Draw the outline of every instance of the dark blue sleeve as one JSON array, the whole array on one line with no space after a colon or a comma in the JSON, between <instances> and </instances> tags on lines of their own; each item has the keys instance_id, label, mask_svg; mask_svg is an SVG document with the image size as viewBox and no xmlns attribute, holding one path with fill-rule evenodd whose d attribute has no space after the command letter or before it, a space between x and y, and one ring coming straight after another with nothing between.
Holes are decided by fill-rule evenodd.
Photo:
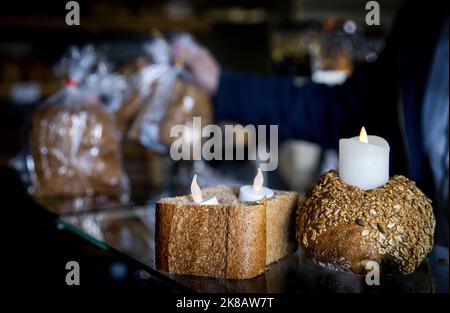
<instances>
[{"instance_id":1,"label":"dark blue sleeve","mask_svg":"<svg viewBox=\"0 0 450 313\"><path fill-rule=\"evenodd\" d=\"M339 138L348 137L357 135L362 125L370 125L370 108L376 98L377 91L380 87L377 81L373 81L374 73L361 68L350 78L343 85L331 87L310 82L300 87L296 87L291 80L279 77L263 77L237 73L225 70L222 72L217 95L215 101L215 119L235 121L243 124L268 125L278 125L280 139L301 139L317 143L325 147L337 147Z\"/></svg>"},{"instance_id":2,"label":"dark blue sleeve","mask_svg":"<svg viewBox=\"0 0 450 313\"><path fill-rule=\"evenodd\" d=\"M376 134L385 138L401 151L402 140L399 128L399 103L400 66L405 58L401 55L411 53L402 47L403 38L408 35L409 24L401 19L404 14L400 12L386 41L385 48L376 62L359 65L343 85L331 87L310 82L300 87L294 85L292 80L279 77L269 77L241 74L226 70L222 72L215 100L215 119L234 121L242 124L279 125L279 139L301 139L317 143L325 147L336 148L340 138L348 138L359 134L361 126L365 126L370 134ZM415 69L408 64L407 68Z\"/></svg>"}]
</instances>

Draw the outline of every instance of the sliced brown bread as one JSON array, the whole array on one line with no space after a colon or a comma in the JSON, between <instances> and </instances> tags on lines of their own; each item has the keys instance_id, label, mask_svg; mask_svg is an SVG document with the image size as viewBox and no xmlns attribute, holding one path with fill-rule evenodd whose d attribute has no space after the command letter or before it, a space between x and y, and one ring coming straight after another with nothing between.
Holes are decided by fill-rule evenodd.
<instances>
[{"instance_id":1,"label":"sliced brown bread","mask_svg":"<svg viewBox=\"0 0 450 313\"><path fill-rule=\"evenodd\" d=\"M205 198L216 196L221 204L207 206L194 204L190 195L180 197L166 198L159 200L156 207L156 264L159 270L184 274L232 279L243 279L255 277L263 272L267 265L295 250L294 217L297 201L297 194L293 192L286 192L276 191L274 198L268 201L264 200L258 203L254 202L240 202L238 198L239 187L220 185L201 189Z\"/></svg>"}]
</instances>

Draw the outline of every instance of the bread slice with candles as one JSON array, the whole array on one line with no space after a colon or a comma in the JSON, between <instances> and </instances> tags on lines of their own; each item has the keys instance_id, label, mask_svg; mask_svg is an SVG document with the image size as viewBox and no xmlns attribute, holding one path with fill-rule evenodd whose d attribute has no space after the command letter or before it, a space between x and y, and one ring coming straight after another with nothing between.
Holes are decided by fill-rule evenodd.
<instances>
[{"instance_id":1,"label":"bread slice with candles","mask_svg":"<svg viewBox=\"0 0 450 313\"><path fill-rule=\"evenodd\" d=\"M260 200L251 202L239 200L240 187L234 186L220 185L199 189L194 178L191 195L161 199L156 206L156 265L159 270L182 274L231 279L248 279L263 273L268 265L296 250L295 231L295 211L297 206L298 196L296 192L275 191L272 198L268 199L264 197Z\"/></svg>"}]
</instances>

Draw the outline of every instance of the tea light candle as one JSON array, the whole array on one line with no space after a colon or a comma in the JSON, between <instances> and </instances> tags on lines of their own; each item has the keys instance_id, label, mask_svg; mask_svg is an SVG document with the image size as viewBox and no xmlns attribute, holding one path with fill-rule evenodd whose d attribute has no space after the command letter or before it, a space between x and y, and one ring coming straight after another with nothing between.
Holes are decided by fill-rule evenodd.
<instances>
[{"instance_id":1,"label":"tea light candle","mask_svg":"<svg viewBox=\"0 0 450 313\"><path fill-rule=\"evenodd\" d=\"M245 185L240 187L239 200L244 201L253 202L261 200L263 197L270 198L274 197L274 192L268 188L263 186L264 178L260 169L258 167L258 172L254 179L253 186Z\"/></svg>"},{"instance_id":2,"label":"tea light candle","mask_svg":"<svg viewBox=\"0 0 450 313\"><path fill-rule=\"evenodd\" d=\"M383 138L376 136L368 136L364 127L362 127L359 137L355 137L347 139L341 139L339 142L339 175L342 180L347 183L365 190L375 189L389 181L389 154L390 148L388 142Z\"/></svg>"},{"instance_id":3,"label":"tea light candle","mask_svg":"<svg viewBox=\"0 0 450 313\"><path fill-rule=\"evenodd\" d=\"M209 198L205 200L203 200L202 192L200 188L197 183L197 175L195 174L192 181L191 186L191 192L194 202L194 203L204 205L218 205L219 203L217 198L215 197Z\"/></svg>"}]
</instances>

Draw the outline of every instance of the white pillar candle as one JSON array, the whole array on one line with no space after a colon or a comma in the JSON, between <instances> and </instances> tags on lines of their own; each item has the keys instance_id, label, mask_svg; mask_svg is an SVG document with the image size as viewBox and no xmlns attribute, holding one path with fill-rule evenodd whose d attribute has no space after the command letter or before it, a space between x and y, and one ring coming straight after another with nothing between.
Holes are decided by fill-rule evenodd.
<instances>
[{"instance_id":1,"label":"white pillar candle","mask_svg":"<svg viewBox=\"0 0 450 313\"><path fill-rule=\"evenodd\" d=\"M215 197L209 198L205 200L203 200L202 192L200 188L197 183L197 175L194 175L194 177L191 184L191 193L195 204L208 205L218 205L219 203L217 198Z\"/></svg>"},{"instance_id":2,"label":"white pillar candle","mask_svg":"<svg viewBox=\"0 0 450 313\"><path fill-rule=\"evenodd\" d=\"M259 201L264 197L268 198L272 198L274 196L274 192L270 189L266 187L262 186L264 182L264 178L260 169L258 167L258 172L253 182L253 186L247 185L241 186L240 189L239 200L242 201L254 202Z\"/></svg>"},{"instance_id":3,"label":"white pillar candle","mask_svg":"<svg viewBox=\"0 0 450 313\"><path fill-rule=\"evenodd\" d=\"M389 154L390 148L388 142L383 138L376 136L367 136L364 126L361 130L360 136L347 139L341 139L339 142L339 175L342 180L347 183L365 190L375 189L389 181Z\"/></svg>"}]
</instances>

